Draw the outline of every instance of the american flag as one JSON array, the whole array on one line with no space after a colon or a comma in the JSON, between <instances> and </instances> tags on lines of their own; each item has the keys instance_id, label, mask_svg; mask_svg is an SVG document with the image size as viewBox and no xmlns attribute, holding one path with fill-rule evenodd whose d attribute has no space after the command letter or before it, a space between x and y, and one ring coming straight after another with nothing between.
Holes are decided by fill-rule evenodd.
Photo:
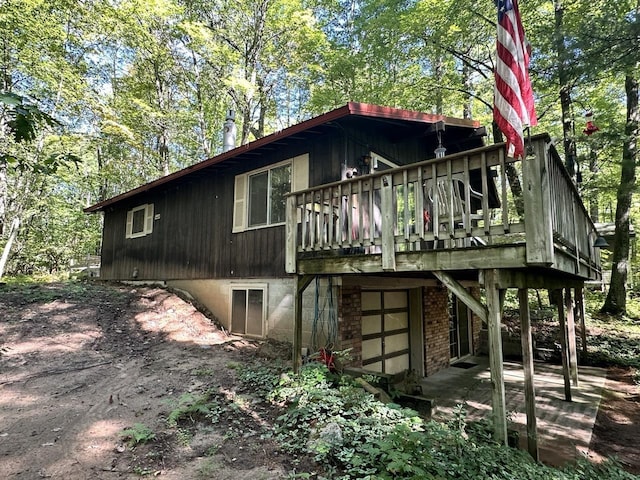
<instances>
[{"instance_id":1,"label":"american flag","mask_svg":"<svg viewBox=\"0 0 640 480\"><path fill-rule=\"evenodd\" d=\"M537 125L537 119L534 104L534 98L528 73L529 61L529 50L520 17L517 0L497 0L498 14L497 41L497 61L495 71L494 120L507 139L507 153L509 157L518 158L524 156L524 146L523 127Z\"/></svg>"}]
</instances>

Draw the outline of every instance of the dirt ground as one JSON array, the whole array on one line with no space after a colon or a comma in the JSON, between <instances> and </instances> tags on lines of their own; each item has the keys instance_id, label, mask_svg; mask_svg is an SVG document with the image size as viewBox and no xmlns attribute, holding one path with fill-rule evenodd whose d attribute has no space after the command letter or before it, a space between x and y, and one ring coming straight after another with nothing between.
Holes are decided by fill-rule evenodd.
<instances>
[{"instance_id":1,"label":"dirt ground","mask_svg":"<svg viewBox=\"0 0 640 480\"><path fill-rule=\"evenodd\" d=\"M33 287L26 292L12 293L8 287L0 287L0 343L11 348L0 359L0 477L10 479L130 479L145 474L171 479L280 479L293 469L291 459L280 453L272 441L260 439L263 431L269 428L271 412L253 408L249 402L237 402L247 409L196 432L168 427L166 417L185 393L199 395L210 389L230 399L238 394L231 363L259 358L269 362L268 345L228 336L188 303L160 288L133 288L78 284L72 288L51 284ZM132 448L119 433L136 424L147 425L157 435L154 441Z\"/></svg>"},{"instance_id":2,"label":"dirt ground","mask_svg":"<svg viewBox=\"0 0 640 480\"><path fill-rule=\"evenodd\" d=\"M11 348L0 356L0 477L10 479L131 479L146 475L176 480L207 479L280 479L302 467L300 460L284 455L264 433L269 431L277 411L251 399L251 393L238 390L233 362L271 362L277 357L290 357L286 347L229 336L187 302L161 288L116 286L76 283L39 285L17 291L9 286L0 286L0 344ZM637 389L622 370L612 371L591 445L594 456L615 454L629 470L640 472L640 454L637 447L640 430L640 412ZM201 395L208 390L236 405L236 410L204 428L169 427L167 417L185 394ZM155 435L154 441L132 447L120 433L138 424L147 425Z\"/></svg>"},{"instance_id":3,"label":"dirt ground","mask_svg":"<svg viewBox=\"0 0 640 480\"><path fill-rule=\"evenodd\" d=\"M622 464L625 469L636 474L640 474L640 389L634 384L630 371L612 367L608 372L605 390L597 416L590 447L592 456L598 460L602 458L613 457Z\"/></svg>"}]
</instances>

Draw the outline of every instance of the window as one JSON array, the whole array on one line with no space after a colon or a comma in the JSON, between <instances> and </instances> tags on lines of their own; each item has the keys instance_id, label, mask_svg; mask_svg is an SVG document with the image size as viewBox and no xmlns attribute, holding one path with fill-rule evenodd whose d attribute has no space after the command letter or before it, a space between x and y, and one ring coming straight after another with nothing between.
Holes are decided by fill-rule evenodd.
<instances>
[{"instance_id":1,"label":"window","mask_svg":"<svg viewBox=\"0 0 640 480\"><path fill-rule=\"evenodd\" d=\"M265 297L266 287L262 286L249 286L245 287L235 286L231 290L231 332L253 336L260 337L264 335L263 328L265 313Z\"/></svg>"},{"instance_id":2,"label":"window","mask_svg":"<svg viewBox=\"0 0 640 480\"><path fill-rule=\"evenodd\" d=\"M290 192L304 189L308 187L308 153L266 168L239 175L235 177L234 202L234 213L233 232L237 232L284 223L286 211L286 197Z\"/></svg>"},{"instance_id":3,"label":"window","mask_svg":"<svg viewBox=\"0 0 640 480\"><path fill-rule=\"evenodd\" d=\"M154 212L154 204L144 204L127 211L126 226L126 238L136 238L151 234L153 230Z\"/></svg>"}]
</instances>

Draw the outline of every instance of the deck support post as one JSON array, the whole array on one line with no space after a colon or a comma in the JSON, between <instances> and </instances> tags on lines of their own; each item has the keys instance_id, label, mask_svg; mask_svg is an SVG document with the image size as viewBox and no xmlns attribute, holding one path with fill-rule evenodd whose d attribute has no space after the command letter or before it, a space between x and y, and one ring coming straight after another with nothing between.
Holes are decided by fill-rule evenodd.
<instances>
[{"instance_id":1,"label":"deck support post","mask_svg":"<svg viewBox=\"0 0 640 480\"><path fill-rule=\"evenodd\" d=\"M577 353L576 338L575 319L574 314L575 310L571 292L571 288L565 288L565 299L567 340L570 375L574 387L578 387L578 376Z\"/></svg>"},{"instance_id":2,"label":"deck support post","mask_svg":"<svg viewBox=\"0 0 640 480\"><path fill-rule=\"evenodd\" d=\"M302 362L302 317L303 295L304 291L314 278L312 275L295 275L295 292L294 315L294 330L293 347L292 360L294 373L298 373Z\"/></svg>"},{"instance_id":3,"label":"deck support post","mask_svg":"<svg viewBox=\"0 0 640 480\"><path fill-rule=\"evenodd\" d=\"M501 326L502 309L501 294L497 284L498 274L497 270L484 270L484 283L488 316L487 315L490 371L492 390L492 406L494 429L494 439L498 442L507 445L507 418L505 394Z\"/></svg>"},{"instance_id":4,"label":"deck support post","mask_svg":"<svg viewBox=\"0 0 640 480\"><path fill-rule=\"evenodd\" d=\"M519 291L519 303L521 330L521 343L523 359L524 379L524 387L527 423L527 444L529 453L535 461L538 461L537 422L534 376L533 353L530 314L528 298L528 289L522 287Z\"/></svg>"},{"instance_id":5,"label":"deck support post","mask_svg":"<svg viewBox=\"0 0 640 480\"><path fill-rule=\"evenodd\" d=\"M583 287L575 287L575 299L576 303L575 312L579 324L581 339L581 349L583 354L586 355L587 353L587 340L585 318L585 313L584 298Z\"/></svg>"},{"instance_id":6,"label":"deck support post","mask_svg":"<svg viewBox=\"0 0 640 480\"><path fill-rule=\"evenodd\" d=\"M558 310L559 323L560 329L559 333L561 348L561 355L564 385L565 401L572 401L571 382L569 365L568 338L567 320L566 318L564 301L562 289L558 289L552 291L553 298Z\"/></svg>"}]
</instances>

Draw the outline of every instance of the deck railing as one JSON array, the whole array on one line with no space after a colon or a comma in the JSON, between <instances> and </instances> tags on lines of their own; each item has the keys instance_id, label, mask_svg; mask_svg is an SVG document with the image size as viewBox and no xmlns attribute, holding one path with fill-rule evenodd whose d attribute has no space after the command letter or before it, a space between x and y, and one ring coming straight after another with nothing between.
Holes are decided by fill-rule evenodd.
<instances>
[{"instance_id":1,"label":"deck railing","mask_svg":"<svg viewBox=\"0 0 640 480\"><path fill-rule=\"evenodd\" d=\"M482 248L496 245L527 244L527 262L533 265L551 266L559 249L576 261L576 274L581 263L594 268L599 266L598 252L592 247L597 234L576 189L546 135L533 137L531 144L534 154L521 161L506 157L504 145L495 145L315 187L290 194L287 205L287 271L295 274L298 258L361 254L376 254L381 256L381 270L394 270L396 254L404 252L465 248Z\"/></svg>"}]
</instances>

